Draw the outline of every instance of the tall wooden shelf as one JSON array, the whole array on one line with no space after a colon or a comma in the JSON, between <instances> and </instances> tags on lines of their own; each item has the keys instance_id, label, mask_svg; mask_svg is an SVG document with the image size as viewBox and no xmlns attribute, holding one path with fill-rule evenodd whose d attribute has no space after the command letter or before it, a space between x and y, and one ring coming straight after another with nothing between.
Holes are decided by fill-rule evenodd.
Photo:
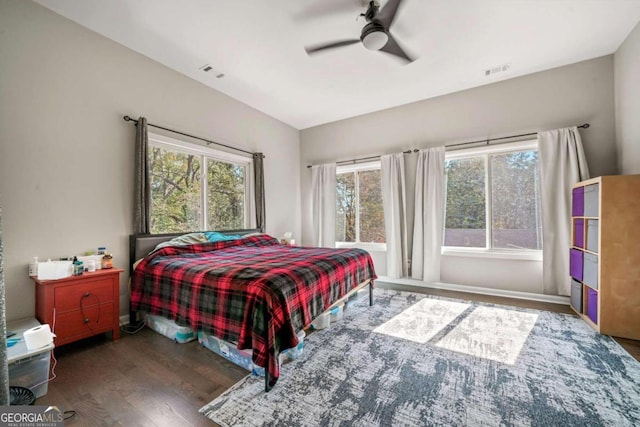
<instances>
[{"instance_id":1,"label":"tall wooden shelf","mask_svg":"<svg viewBox=\"0 0 640 427\"><path fill-rule=\"evenodd\" d=\"M640 340L640 175L599 176L573 185L573 199L571 229L570 272L572 279L571 306L588 324L600 333L625 338Z\"/></svg>"}]
</instances>

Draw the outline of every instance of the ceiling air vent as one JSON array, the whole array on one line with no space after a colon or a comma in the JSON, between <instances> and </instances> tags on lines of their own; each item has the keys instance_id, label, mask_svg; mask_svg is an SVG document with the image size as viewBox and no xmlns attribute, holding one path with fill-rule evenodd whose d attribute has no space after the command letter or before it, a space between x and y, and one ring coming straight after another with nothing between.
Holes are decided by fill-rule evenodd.
<instances>
[{"instance_id":1,"label":"ceiling air vent","mask_svg":"<svg viewBox=\"0 0 640 427\"><path fill-rule=\"evenodd\" d=\"M199 68L202 70L202 71L213 74L216 78L220 78L224 77L224 74L216 71L208 64L206 64Z\"/></svg>"},{"instance_id":2,"label":"ceiling air vent","mask_svg":"<svg viewBox=\"0 0 640 427\"><path fill-rule=\"evenodd\" d=\"M484 71L485 76L490 76L508 71L510 69L511 65L510 63L506 63L498 66L486 69Z\"/></svg>"}]
</instances>

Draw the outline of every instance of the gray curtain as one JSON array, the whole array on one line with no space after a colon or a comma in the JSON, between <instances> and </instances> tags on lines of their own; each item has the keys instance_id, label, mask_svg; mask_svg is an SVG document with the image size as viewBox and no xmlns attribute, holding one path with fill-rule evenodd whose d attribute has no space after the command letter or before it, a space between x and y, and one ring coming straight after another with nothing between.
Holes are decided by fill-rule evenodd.
<instances>
[{"instance_id":1,"label":"gray curtain","mask_svg":"<svg viewBox=\"0 0 640 427\"><path fill-rule=\"evenodd\" d=\"M265 156L261 153L253 153L254 171L254 183L255 201L256 223L256 228L260 229L261 233L265 231L265 196L264 173L263 160Z\"/></svg>"},{"instance_id":2,"label":"gray curtain","mask_svg":"<svg viewBox=\"0 0 640 427\"><path fill-rule=\"evenodd\" d=\"M0 406L4 406L9 405L10 400L9 391L9 381L8 372L7 351L6 335L5 296L5 290L3 270L3 254L2 231L2 221L1 208L0 211Z\"/></svg>"},{"instance_id":3,"label":"gray curtain","mask_svg":"<svg viewBox=\"0 0 640 427\"><path fill-rule=\"evenodd\" d=\"M134 233L150 233L150 179L148 153L148 138L147 121L145 117L140 117L136 126L135 151L134 213Z\"/></svg>"}]
</instances>

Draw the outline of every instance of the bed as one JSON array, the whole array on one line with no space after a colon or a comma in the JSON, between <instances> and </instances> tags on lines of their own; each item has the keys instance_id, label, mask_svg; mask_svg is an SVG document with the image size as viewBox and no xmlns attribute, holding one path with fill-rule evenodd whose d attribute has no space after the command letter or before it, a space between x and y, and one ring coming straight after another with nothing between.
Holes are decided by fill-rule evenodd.
<instances>
[{"instance_id":1,"label":"bed","mask_svg":"<svg viewBox=\"0 0 640 427\"><path fill-rule=\"evenodd\" d=\"M234 239L180 246L166 246L146 256L159 243L172 239L178 234L152 235L133 235L130 239L132 266L134 261L143 258L131 274L131 314L133 320L137 311L163 316L177 323L236 344L238 349L251 349L254 364L265 368L265 391L275 385L279 376L278 354L299 344L296 332L309 325L319 315L360 288L369 285L371 305L373 281L376 277L371 258L367 252L357 249L314 248L282 245L273 237L250 230L223 232L238 235Z\"/></svg>"}]
</instances>

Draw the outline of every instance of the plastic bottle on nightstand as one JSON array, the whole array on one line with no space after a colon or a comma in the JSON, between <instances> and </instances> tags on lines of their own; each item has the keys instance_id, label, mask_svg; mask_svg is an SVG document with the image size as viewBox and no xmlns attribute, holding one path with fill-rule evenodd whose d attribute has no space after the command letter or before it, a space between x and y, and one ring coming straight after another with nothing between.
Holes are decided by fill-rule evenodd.
<instances>
[{"instance_id":1,"label":"plastic bottle on nightstand","mask_svg":"<svg viewBox=\"0 0 640 427\"><path fill-rule=\"evenodd\" d=\"M34 259L29 265L29 276L37 276L38 257L34 257Z\"/></svg>"},{"instance_id":2,"label":"plastic bottle on nightstand","mask_svg":"<svg viewBox=\"0 0 640 427\"><path fill-rule=\"evenodd\" d=\"M102 259L101 264L102 269L109 269L113 267L112 255L109 253L105 253Z\"/></svg>"}]
</instances>

